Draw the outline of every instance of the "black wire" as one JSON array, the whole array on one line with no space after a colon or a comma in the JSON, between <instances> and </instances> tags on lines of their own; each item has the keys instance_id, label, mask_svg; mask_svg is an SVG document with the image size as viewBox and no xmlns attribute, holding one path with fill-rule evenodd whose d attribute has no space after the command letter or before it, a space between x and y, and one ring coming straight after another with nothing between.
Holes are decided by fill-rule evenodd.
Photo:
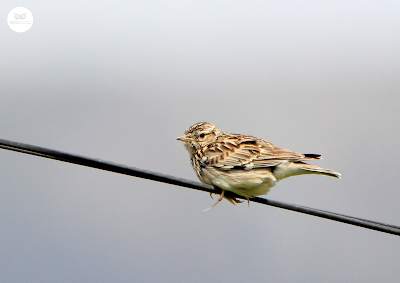
<instances>
[{"instance_id":1,"label":"black wire","mask_svg":"<svg viewBox=\"0 0 400 283\"><path fill-rule=\"evenodd\" d=\"M69 153L63 152L41 147L0 139L0 148L57 160L99 169L127 175L166 183L189 188L204 191L211 193L221 193L221 190L208 185L168 175L150 171L102 160ZM340 214L312 208L262 198L254 197L250 201L294 211L328 219L349 224L400 236L400 227ZM243 197L226 191L226 196L232 196L243 199Z\"/></svg>"}]
</instances>

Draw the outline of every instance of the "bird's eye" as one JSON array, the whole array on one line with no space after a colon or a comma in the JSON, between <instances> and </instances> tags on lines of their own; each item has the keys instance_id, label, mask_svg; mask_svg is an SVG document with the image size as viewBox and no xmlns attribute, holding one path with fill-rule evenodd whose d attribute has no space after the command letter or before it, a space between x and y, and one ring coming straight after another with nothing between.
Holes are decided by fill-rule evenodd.
<instances>
[{"instance_id":1,"label":"bird's eye","mask_svg":"<svg viewBox=\"0 0 400 283\"><path fill-rule=\"evenodd\" d=\"M198 136L201 138L204 138L205 134L206 133L202 133Z\"/></svg>"}]
</instances>

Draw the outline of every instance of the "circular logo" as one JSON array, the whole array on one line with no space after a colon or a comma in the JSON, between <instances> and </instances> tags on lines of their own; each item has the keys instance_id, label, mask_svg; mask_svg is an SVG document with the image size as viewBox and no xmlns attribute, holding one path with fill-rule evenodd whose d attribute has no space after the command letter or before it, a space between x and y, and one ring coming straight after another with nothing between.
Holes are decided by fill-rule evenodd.
<instances>
[{"instance_id":1,"label":"circular logo","mask_svg":"<svg viewBox=\"0 0 400 283\"><path fill-rule=\"evenodd\" d=\"M23 7L16 7L10 11L8 15L7 20L9 26L13 31L21 33L26 31L30 29L33 23L33 16L31 12L27 9Z\"/></svg>"}]
</instances>

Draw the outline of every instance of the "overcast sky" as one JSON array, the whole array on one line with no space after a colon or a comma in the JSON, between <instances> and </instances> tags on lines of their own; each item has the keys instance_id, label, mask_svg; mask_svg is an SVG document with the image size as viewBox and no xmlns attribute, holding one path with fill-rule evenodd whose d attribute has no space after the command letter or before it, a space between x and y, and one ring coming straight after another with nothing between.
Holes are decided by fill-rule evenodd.
<instances>
[{"instance_id":1,"label":"overcast sky","mask_svg":"<svg viewBox=\"0 0 400 283\"><path fill-rule=\"evenodd\" d=\"M293 151L320 154L325 158L313 164L342 173L342 180L314 175L293 177L279 182L266 197L272 199L322 209L400 226L400 192L398 182L398 161L400 157L400 4L395 1L213 1L192 1L2 1L0 17L0 138L89 156L198 181L182 143L176 140L190 125L202 121L212 122L225 131L256 136ZM207 193L8 151L0 149L0 282L83 282L400 282L400 237L254 203L235 206L225 201L207 212L202 211L214 203ZM12 32L6 21L8 13L17 6L28 8L33 14L33 27L25 33Z\"/></svg>"}]
</instances>

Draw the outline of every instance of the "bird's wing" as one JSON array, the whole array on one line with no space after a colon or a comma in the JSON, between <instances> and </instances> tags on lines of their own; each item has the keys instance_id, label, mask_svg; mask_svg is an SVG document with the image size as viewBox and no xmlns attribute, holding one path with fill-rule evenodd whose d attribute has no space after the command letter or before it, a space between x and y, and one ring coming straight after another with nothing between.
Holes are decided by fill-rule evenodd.
<instances>
[{"instance_id":1,"label":"bird's wing","mask_svg":"<svg viewBox=\"0 0 400 283\"><path fill-rule=\"evenodd\" d=\"M235 135L231 137L225 137L214 142L207 146L203 151L204 158L203 163L207 166L212 166L227 170L235 167L249 170L255 168L259 168L275 166L286 161L297 161L311 159L316 159L317 157L314 158L308 157L302 154L278 147L266 141L254 137L248 136Z\"/></svg>"}]
</instances>

